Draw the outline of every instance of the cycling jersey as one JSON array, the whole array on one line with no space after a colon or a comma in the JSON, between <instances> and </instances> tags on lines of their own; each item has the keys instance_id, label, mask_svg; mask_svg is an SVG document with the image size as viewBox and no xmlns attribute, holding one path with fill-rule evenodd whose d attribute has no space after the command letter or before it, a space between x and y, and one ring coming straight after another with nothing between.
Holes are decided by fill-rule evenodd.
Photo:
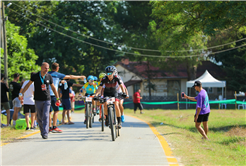
<instances>
[{"instance_id":1,"label":"cycling jersey","mask_svg":"<svg viewBox=\"0 0 246 166\"><path fill-rule=\"evenodd\" d=\"M99 86L101 82L102 81L98 81L97 84Z\"/></svg>"},{"instance_id":2,"label":"cycling jersey","mask_svg":"<svg viewBox=\"0 0 246 166\"><path fill-rule=\"evenodd\" d=\"M95 93L98 88L96 85L90 85L88 81L82 88L82 89L86 90L86 93L90 95Z\"/></svg>"},{"instance_id":3,"label":"cycling jersey","mask_svg":"<svg viewBox=\"0 0 246 166\"><path fill-rule=\"evenodd\" d=\"M105 84L104 94L105 93L113 94L118 91L116 89L117 82L120 86L122 84L122 80L120 79L118 75L114 75L112 80L110 81L108 77L106 76L103 78L102 79L100 85L101 86L103 86Z\"/></svg>"},{"instance_id":4,"label":"cycling jersey","mask_svg":"<svg viewBox=\"0 0 246 166\"><path fill-rule=\"evenodd\" d=\"M97 81L94 81L94 82L98 87L100 84L99 85Z\"/></svg>"}]
</instances>

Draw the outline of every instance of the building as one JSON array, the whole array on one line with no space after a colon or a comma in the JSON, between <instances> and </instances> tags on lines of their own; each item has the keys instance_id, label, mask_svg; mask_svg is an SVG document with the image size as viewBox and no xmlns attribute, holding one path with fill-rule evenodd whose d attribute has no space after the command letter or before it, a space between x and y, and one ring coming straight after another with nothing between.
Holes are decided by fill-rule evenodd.
<instances>
[{"instance_id":1,"label":"building","mask_svg":"<svg viewBox=\"0 0 246 166\"><path fill-rule=\"evenodd\" d=\"M127 87L129 94L129 96L132 96L136 90L141 89L142 96L148 97L150 93L149 90L149 84L151 88L151 94L152 98L157 99L168 100L177 98L177 93L186 92L186 82L190 80L188 80L187 70L184 65L180 64L174 71L166 70L166 71L159 68L153 66L147 62L132 62L127 59L121 61L116 63L115 65L119 74L122 78L124 82ZM203 61L197 68L196 76L199 77L208 69L209 73L217 79L224 80L225 74L221 68L217 65L209 61ZM222 92L222 88L203 88L206 89L211 99L216 99ZM233 92L227 91L227 95L233 95Z\"/></svg>"}]
</instances>

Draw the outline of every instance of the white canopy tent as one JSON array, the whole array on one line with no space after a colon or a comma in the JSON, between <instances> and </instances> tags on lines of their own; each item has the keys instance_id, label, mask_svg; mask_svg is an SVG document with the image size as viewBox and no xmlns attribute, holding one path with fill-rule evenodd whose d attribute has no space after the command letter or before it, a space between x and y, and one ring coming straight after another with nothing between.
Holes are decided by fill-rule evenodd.
<instances>
[{"instance_id":1,"label":"white canopy tent","mask_svg":"<svg viewBox=\"0 0 246 166\"><path fill-rule=\"evenodd\" d=\"M202 87L221 87L222 89L222 98L223 100L224 93L224 89L226 86L226 81L220 81L216 79L206 70L203 75L198 78L194 80L188 81L186 83L186 95L188 91L188 88L191 88L194 84L195 81L200 81L202 83Z\"/></svg>"}]
</instances>

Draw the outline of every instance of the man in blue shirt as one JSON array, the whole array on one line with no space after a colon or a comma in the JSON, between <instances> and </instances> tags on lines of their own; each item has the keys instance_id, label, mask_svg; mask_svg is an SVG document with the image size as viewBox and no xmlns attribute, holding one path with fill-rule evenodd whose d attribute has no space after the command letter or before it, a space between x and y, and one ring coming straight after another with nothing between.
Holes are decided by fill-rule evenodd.
<instances>
[{"instance_id":1,"label":"man in blue shirt","mask_svg":"<svg viewBox=\"0 0 246 166\"><path fill-rule=\"evenodd\" d=\"M62 131L56 125L59 110L59 106L57 106L55 105L56 101L56 98L52 90L50 91L51 99L50 116L49 126L50 126L49 132L57 133L61 133ZM53 63L51 67L52 71L48 72L51 76L52 76L54 85L56 89L57 90L58 90L59 82L63 79L80 79L84 80L86 78L85 76L81 76L67 75L57 72L59 71L59 64L57 63ZM54 109L53 118L53 128L51 124L51 119L52 109Z\"/></svg>"}]
</instances>

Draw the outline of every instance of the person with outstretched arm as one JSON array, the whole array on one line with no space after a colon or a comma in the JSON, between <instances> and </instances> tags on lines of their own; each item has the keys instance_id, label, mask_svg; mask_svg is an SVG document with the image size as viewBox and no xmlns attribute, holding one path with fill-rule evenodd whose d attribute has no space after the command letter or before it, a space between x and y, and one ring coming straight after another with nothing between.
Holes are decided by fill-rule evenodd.
<instances>
[{"instance_id":1,"label":"person with outstretched arm","mask_svg":"<svg viewBox=\"0 0 246 166\"><path fill-rule=\"evenodd\" d=\"M51 88L50 87L51 102L50 113L49 132L56 133L63 133L61 132L63 131L58 128L56 123L57 123L58 114L59 110L59 106L57 106L55 105L56 101L56 97ZM60 67L58 63L53 63L51 66L52 71L47 72L52 76L53 80L53 83L56 89L57 92L58 90L59 83L61 80L70 79L81 79L83 80L87 77L83 76L67 75L58 72ZM51 123L52 112L54 109L53 118L53 127Z\"/></svg>"},{"instance_id":2,"label":"person with outstretched arm","mask_svg":"<svg viewBox=\"0 0 246 166\"><path fill-rule=\"evenodd\" d=\"M196 97L192 97L188 96L185 94L184 93L183 98L198 102L197 103L196 108L196 113L194 117L195 126L200 133L203 137L201 138L206 139L208 139L207 134L208 136L208 120L210 112L210 108L208 95L206 91L202 88L202 83L199 81L195 81L194 85L192 86L196 89L195 90L199 92L199 93ZM204 130L202 127L201 127L201 123L203 123Z\"/></svg>"}]
</instances>

